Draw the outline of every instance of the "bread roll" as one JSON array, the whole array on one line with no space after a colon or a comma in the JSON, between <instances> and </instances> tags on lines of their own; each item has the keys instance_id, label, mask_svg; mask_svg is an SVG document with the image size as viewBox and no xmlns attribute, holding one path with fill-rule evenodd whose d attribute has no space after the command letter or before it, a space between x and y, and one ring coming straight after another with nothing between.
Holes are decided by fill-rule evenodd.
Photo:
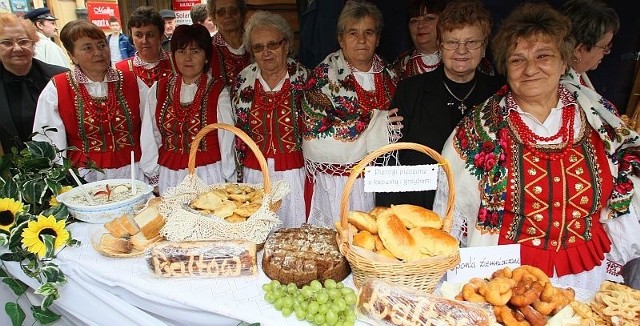
<instances>
[{"instance_id":1,"label":"bread roll","mask_svg":"<svg viewBox=\"0 0 640 326\"><path fill-rule=\"evenodd\" d=\"M422 258L425 258L442 255L451 255L456 253L459 249L458 241L452 236L446 232L439 229L424 227L411 229L409 232L413 237L419 250L422 255Z\"/></svg>"},{"instance_id":2,"label":"bread roll","mask_svg":"<svg viewBox=\"0 0 640 326\"><path fill-rule=\"evenodd\" d=\"M375 219L365 212L359 211L349 211L348 215L348 219L349 223L353 224L358 230L366 230L370 232L368 233L374 234L378 234L378 227L376 223L376 219Z\"/></svg>"},{"instance_id":3,"label":"bread roll","mask_svg":"<svg viewBox=\"0 0 640 326\"><path fill-rule=\"evenodd\" d=\"M416 246L416 242L398 217L390 211L379 215L377 221L378 229L378 233L384 245L394 256L404 260L415 260L422 256L421 255Z\"/></svg>"},{"instance_id":4,"label":"bread roll","mask_svg":"<svg viewBox=\"0 0 640 326\"><path fill-rule=\"evenodd\" d=\"M400 218L405 226L410 229L418 227L429 227L439 229L441 229L443 222L439 215L432 211L423 207L409 204L404 204L400 205L391 205L391 208L396 215Z\"/></svg>"},{"instance_id":5,"label":"bread roll","mask_svg":"<svg viewBox=\"0 0 640 326\"><path fill-rule=\"evenodd\" d=\"M365 281L360 290L356 307L357 313L361 314L365 322L374 325L433 325L484 326L492 325L496 322L494 317L486 310L475 305L435 296L414 290L405 286L391 283L385 280L370 278Z\"/></svg>"},{"instance_id":6,"label":"bread roll","mask_svg":"<svg viewBox=\"0 0 640 326\"><path fill-rule=\"evenodd\" d=\"M136 222L135 221L132 215L128 214L125 214L120 217L117 219L121 222L120 223L124 228L127 231L128 235L132 236L138 233L139 233L140 229Z\"/></svg>"},{"instance_id":7,"label":"bread roll","mask_svg":"<svg viewBox=\"0 0 640 326\"><path fill-rule=\"evenodd\" d=\"M369 215L375 218L381 213L386 210L391 209L388 207L381 206L377 206L375 207L369 211Z\"/></svg>"},{"instance_id":8,"label":"bread roll","mask_svg":"<svg viewBox=\"0 0 640 326\"><path fill-rule=\"evenodd\" d=\"M373 251L375 250L375 239L373 235L368 231L367 230L363 230L361 231L360 231L354 236L353 241L353 245L361 247L368 250Z\"/></svg>"}]
</instances>

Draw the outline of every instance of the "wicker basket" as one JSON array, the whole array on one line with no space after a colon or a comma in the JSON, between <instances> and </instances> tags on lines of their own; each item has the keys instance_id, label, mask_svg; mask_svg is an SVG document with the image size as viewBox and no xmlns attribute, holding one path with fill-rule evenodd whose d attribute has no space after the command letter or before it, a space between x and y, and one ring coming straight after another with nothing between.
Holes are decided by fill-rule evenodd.
<instances>
[{"instance_id":1,"label":"wicker basket","mask_svg":"<svg viewBox=\"0 0 640 326\"><path fill-rule=\"evenodd\" d=\"M424 153L440 163L447 176L449 187L448 200L446 214L443 220L443 231L450 232L452 225L453 205L455 197L455 192L452 173L450 167L441 155L435 151L423 145L412 143L396 143L383 146L367 155L353 168L344 188L341 200L341 207L340 212L343 233L339 235L339 247L341 252L347 259L351 266L355 285L359 288L367 278L379 278L431 293L446 271L456 266L460 262L459 251L450 256L439 256L412 262L397 262L375 261L359 254L351 247L348 223L348 206L351 189L357 177L364 171L365 167L382 155L393 151L409 149Z\"/></svg>"},{"instance_id":2,"label":"wicker basket","mask_svg":"<svg viewBox=\"0 0 640 326\"><path fill-rule=\"evenodd\" d=\"M169 190L170 195L164 198L160 206L160 212L167 220L165 226L162 230L162 234L170 241L221 240L230 240L239 239L252 241L259 245L264 242L272 229L282 223L274 212L279 209L282 196L288 192L288 186L282 182L276 183L278 196L275 200L266 160L255 142L243 131L231 125L219 123L213 123L201 129L192 142L189 155L188 174L184 182L174 189ZM254 188L262 188L264 192L262 206L244 222L232 223L216 216L200 215L185 207L201 193L215 189L223 188L229 184L204 185L195 174L195 163L200 141L210 132L218 129L223 129L231 132L244 141L253 152L258 160L264 180L263 185L241 184Z\"/></svg>"}]
</instances>

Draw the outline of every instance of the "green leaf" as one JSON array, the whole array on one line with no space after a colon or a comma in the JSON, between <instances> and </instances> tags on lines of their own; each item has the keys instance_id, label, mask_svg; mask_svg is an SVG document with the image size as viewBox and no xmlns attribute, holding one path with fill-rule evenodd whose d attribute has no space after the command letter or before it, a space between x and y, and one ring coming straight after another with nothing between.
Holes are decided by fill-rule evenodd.
<instances>
[{"instance_id":1,"label":"green leaf","mask_svg":"<svg viewBox=\"0 0 640 326\"><path fill-rule=\"evenodd\" d=\"M51 207L43 211L42 214L46 216L53 215L57 221L61 220L65 220L69 218L69 213L68 208L64 205L61 204L54 207Z\"/></svg>"},{"instance_id":2,"label":"green leaf","mask_svg":"<svg viewBox=\"0 0 640 326\"><path fill-rule=\"evenodd\" d=\"M5 305L5 311L11 320L13 326L18 326L22 325L26 317L26 315L20 306L15 302L7 302Z\"/></svg>"},{"instance_id":3,"label":"green leaf","mask_svg":"<svg viewBox=\"0 0 640 326\"><path fill-rule=\"evenodd\" d=\"M23 259L19 254L11 252L7 253L5 253L0 255L0 260L5 261L10 261L19 262L23 260Z\"/></svg>"},{"instance_id":4,"label":"green leaf","mask_svg":"<svg viewBox=\"0 0 640 326\"><path fill-rule=\"evenodd\" d=\"M41 268L41 272L44 277L45 282L60 283L66 281L64 275L57 265L53 264L49 264L49 265L44 266Z\"/></svg>"},{"instance_id":5,"label":"green leaf","mask_svg":"<svg viewBox=\"0 0 640 326\"><path fill-rule=\"evenodd\" d=\"M8 239L9 235L5 233L0 233L0 247L2 247L7 246L9 242Z\"/></svg>"},{"instance_id":6,"label":"green leaf","mask_svg":"<svg viewBox=\"0 0 640 326\"><path fill-rule=\"evenodd\" d=\"M51 296L55 299L59 298L59 293L57 288L54 283L48 282L47 282L43 284L37 289L36 288L35 294L39 294L43 296Z\"/></svg>"},{"instance_id":7,"label":"green leaf","mask_svg":"<svg viewBox=\"0 0 640 326\"><path fill-rule=\"evenodd\" d=\"M29 287L24 283L20 280L9 277L7 277L2 279L2 282L6 284L11 288L15 295L19 296L25 293Z\"/></svg>"},{"instance_id":8,"label":"green leaf","mask_svg":"<svg viewBox=\"0 0 640 326\"><path fill-rule=\"evenodd\" d=\"M20 200L19 189L18 184L12 179L7 179L0 189L0 195L5 198L12 198L16 200Z\"/></svg>"},{"instance_id":9,"label":"green leaf","mask_svg":"<svg viewBox=\"0 0 640 326\"><path fill-rule=\"evenodd\" d=\"M34 157L43 158L50 160L55 160L56 156L56 149L50 142L40 141L29 141L25 142L25 146Z\"/></svg>"},{"instance_id":10,"label":"green leaf","mask_svg":"<svg viewBox=\"0 0 640 326\"><path fill-rule=\"evenodd\" d=\"M42 179L32 179L34 180L29 180L25 182L22 186L23 187L22 194L25 201L31 204L42 204L42 198L46 190L46 185Z\"/></svg>"},{"instance_id":11,"label":"green leaf","mask_svg":"<svg viewBox=\"0 0 640 326\"><path fill-rule=\"evenodd\" d=\"M49 177L45 177L44 181L48 188L51 189L52 193L55 194L59 193L61 186L58 180L53 179Z\"/></svg>"},{"instance_id":12,"label":"green leaf","mask_svg":"<svg viewBox=\"0 0 640 326\"><path fill-rule=\"evenodd\" d=\"M9 239L9 247L8 245L9 250L13 251L21 246L22 233L24 230L28 225L28 220L26 220L21 223L20 223L11 230L11 233Z\"/></svg>"},{"instance_id":13,"label":"green leaf","mask_svg":"<svg viewBox=\"0 0 640 326\"><path fill-rule=\"evenodd\" d=\"M3 267L0 267L0 277L8 277L8 274Z\"/></svg>"},{"instance_id":14,"label":"green leaf","mask_svg":"<svg viewBox=\"0 0 640 326\"><path fill-rule=\"evenodd\" d=\"M61 316L57 314L46 308L42 308L38 306L32 306L31 309L32 313L34 317L39 323L43 324L47 324L52 323L60 319L62 317Z\"/></svg>"},{"instance_id":15,"label":"green leaf","mask_svg":"<svg viewBox=\"0 0 640 326\"><path fill-rule=\"evenodd\" d=\"M40 237L41 239L45 245L46 249L45 258L53 258L55 253L54 249L55 239L56 237L52 235L46 234L41 234Z\"/></svg>"}]
</instances>

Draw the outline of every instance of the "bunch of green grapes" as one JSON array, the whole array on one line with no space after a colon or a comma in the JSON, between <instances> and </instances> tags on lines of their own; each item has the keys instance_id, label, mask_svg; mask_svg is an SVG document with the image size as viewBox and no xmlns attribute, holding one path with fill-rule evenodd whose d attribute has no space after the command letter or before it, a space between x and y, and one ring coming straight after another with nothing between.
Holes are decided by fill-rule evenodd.
<instances>
[{"instance_id":1,"label":"bunch of green grapes","mask_svg":"<svg viewBox=\"0 0 640 326\"><path fill-rule=\"evenodd\" d=\"M262 288L265 292L264 299L275 307L276 310L281 311L284 317L288 317L294 314L299 321L305 320L314 325L326 325L349 326L354 325L356 318L354 308L357 298L354 290L344 286L343 282L337 282L331 279L324 280L324 286L320 281L315 280L300 289L293 283L287 285L283 284L276 280L263 284Z\"/></svg>"}]
</instances>

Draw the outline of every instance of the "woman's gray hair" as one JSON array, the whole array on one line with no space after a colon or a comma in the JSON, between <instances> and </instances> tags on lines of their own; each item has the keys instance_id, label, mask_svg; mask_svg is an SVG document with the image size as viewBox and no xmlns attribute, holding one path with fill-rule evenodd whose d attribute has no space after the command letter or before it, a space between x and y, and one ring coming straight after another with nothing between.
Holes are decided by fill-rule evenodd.
<instances>
[{"instance_id":1,"label":"woman's gray hair","mask_svg":"<svg viewBox=\"0 0 640 326\"><path fill-rule=\"evenodd\" d=\"M256 28L264 29L265 28L269 28L279 31L284 38L289 46L289 51L288 56L292 58L294 51L294 34L287 20L281 15L266 11L260 10L251 15L245 26L245 32L243 38L243 42L246 50L253 56L253 52L251 49L251 37L252 31Z\"/></svg>"},{"instance_id":2,"label":"woman's gray hair","mask_svg":"<svg viewBox=\"0 0 640 326\"><path fill-rule=\"evenodd\" d=\"M346 3L338 18L337 27L337 35L339 36L345 33L347 26L347 24L353 21L358 21L366 17L372 17L376 23L376 33L380 35L383 28L383 16L380 10L373 4L363 1L348 0Z\"/></svg>"}]
</instances>

